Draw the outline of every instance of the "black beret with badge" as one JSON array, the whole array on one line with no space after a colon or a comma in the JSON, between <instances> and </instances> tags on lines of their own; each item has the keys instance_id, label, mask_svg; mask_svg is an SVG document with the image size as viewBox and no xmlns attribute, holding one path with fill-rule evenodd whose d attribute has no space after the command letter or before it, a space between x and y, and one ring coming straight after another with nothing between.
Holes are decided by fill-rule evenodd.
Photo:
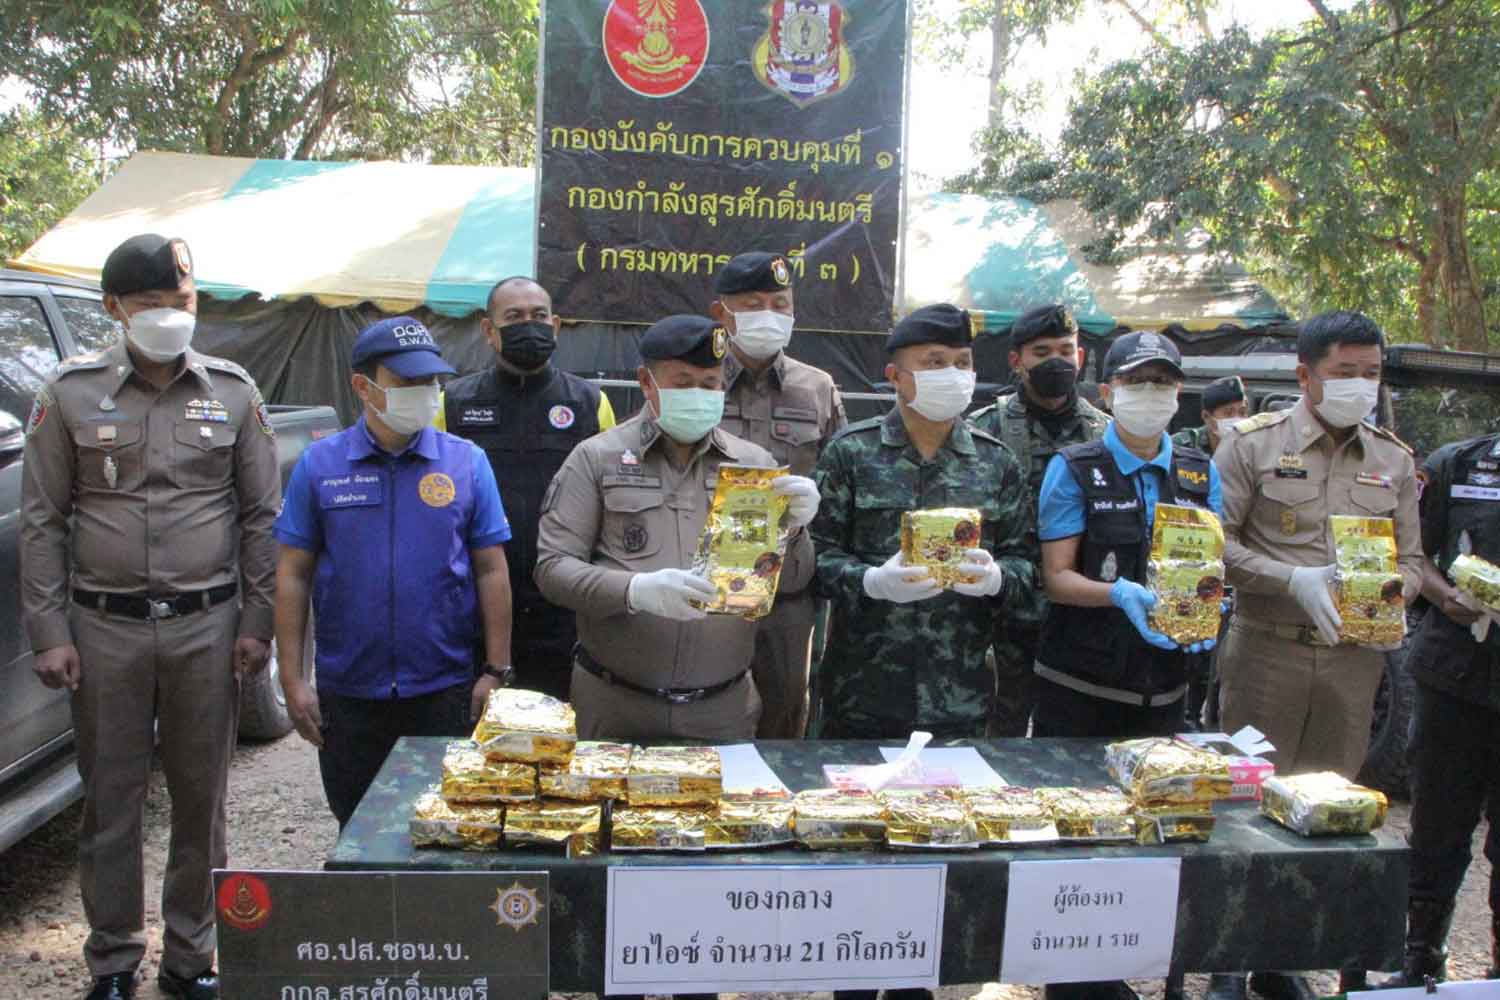
<instances>
[{"instance_id":1,"label":"black beret with badge","mask_svg":"<svg viewBox=\"0 0 1500 1000\"><path fill-rule=\"evenodd\" d=\"M947 303L939 303L918 308L899 321L889 335L885 347L888 353L900 348L935 343L950 347L966 347L971 345L974 339L972 319L968 311Z\"/></svg>"},{"instance_id":2,"label":"black beret with badge","mask_svg":"<svg viewBox=\"0 0 1500 1000\"><path fill-rule=\"evenodd\" d=\"M1078 335L1078 326L1067 307L1060 304L1052 304L1031 309L1021 315L1012 325L1010 334L1011 348L1017 350L1026 343L1042 337L1058 338Z\"/></svg>"},{"instance_id":3,"label":"black beret with badge","mask_svg":"<svg viewBox=\"0 0 1500 1000\"><path fill-rule=\"evenodd\" d=\"M716 276L713 290L718 294L733 294L758 291L775 292L790 288L792 284L791 272L783 256L765 252L748 252L734 256Z\"/></svg>"},{"instance_id":4,"label":"black beret with badge","mask_svg":"<svg viewBox=\"0 0 1500 1000\"><path fill-rule=\"evenodd\" d=\"M727 333L722 326L709 318L690 314L681 314L666 317L650 326L637 344L642 362L677 360L702 368L716 367L723 364L727 346Z\"/></svg>"},{"instance_id":5,"label":"black beret with badge","mask_svg":"<svg viewBox=\"0 0 1500 1000\"><path fill-rule=\"evenodd\" d=\"M120 296L141 292L160 290L177 291L183 278L193 275L193 263L187 244L180 239L167 238L156 234L142 234L127 239L110 253L102 270L100 284L105 293Z\"/></svg>"},{"instance_id":6,"label":"black beret with badge","mask_svg":"<svg viewBox=\"0 0 1500 1000\"><path fill-rule=\"evenodd\" d=\"M1227 376L1211 382L1203 391L1201 398L1202 410L1211 411L1227 404L1243 401L1246 399L1243 382L1239 376Z\"/></svg>"}]
</instances>

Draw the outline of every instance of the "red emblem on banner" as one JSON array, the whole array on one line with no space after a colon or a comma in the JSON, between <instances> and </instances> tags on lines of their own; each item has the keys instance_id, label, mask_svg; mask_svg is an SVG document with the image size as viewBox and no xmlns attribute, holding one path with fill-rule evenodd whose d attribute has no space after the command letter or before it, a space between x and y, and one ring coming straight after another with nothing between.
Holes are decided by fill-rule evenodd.
<instances>
[{"instance_id":1,"label":"red emblem on banner","mask_svg":"<svg viewBox=\"0 0 1500 1000\"><path fill-rule=\"evenodd\" d=\"M774 0L767 9L768 30L756 45L752 55L753 70L762 84L801 107L841 92L854 76L854 60L843 40L848 18L841 4L832 0Z\"/></svg>"},{"instance_id":2,"label":"red emblem on banner","mask_svg":"<svg viewBox=\"0 0 1500 1000\"><path fill-rule=\"evenodd\" d=\"M235 874L226 878L220 886L217 896L218 913L223 921L236 928L246 931L255 930L264 925L269 918L272 906L269 889L261 879L251 875Z\"/></svg>"},{"instance_id":3,"label":"red emblem on banner","mask_svg":"<svg viewBox=\"0 0 1500 1000\"><path fill-rule=\"evenodd\" d=\"M607 61L616 78L631 91L649 98L664 98L680 92L694 81L705 64L709 47L709 25L699 0L611 0L604 22L603 41Z\"/></svg>"}]
</instances>

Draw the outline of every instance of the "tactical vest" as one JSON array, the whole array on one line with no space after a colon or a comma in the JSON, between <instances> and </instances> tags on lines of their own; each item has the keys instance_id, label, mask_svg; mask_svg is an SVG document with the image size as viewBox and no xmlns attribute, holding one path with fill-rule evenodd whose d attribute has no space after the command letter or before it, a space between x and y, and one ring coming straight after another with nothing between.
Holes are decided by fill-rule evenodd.
<instances>
[{"instance_id":1,"label":"tactical vest","mask_svg":"<svg viewBox=\"0 0 1500 1000\"><path fill-rule=\"evenodd\" d=\"M1044 623L1036 661L1052 672L1064 674L1094 688L1095 695L1136 704L1181 688L1186 680L1185 654L1180 650L1161 650L1145 642L1121 610L1115 607L1089 608L1051 603ZM1151 539L1144 503L1130 477L1122 475L1103 440L1068 446L1060 452L1082 492L1086 527L1080 546L1078 571L1089 579L1108 583L1121 578L1144 584ZM1170 474L1162 478L1158 502L1209 508L1209 457L1199 450L1173 447Z\"/></svg>"},{"instance_id":2,"label":"tactical vest","mask_svg":"<svg viewBox=\"0 0 1500 1000\"><path fill-rule=\"evenodd\" d=\"M445 391L445 415L447 431L471 440L486 452L493 468L513 536L505 545L515 607L548 606L533 581L541 506L548 485L574 446L599 432L600 389L584 379L551 367L535 375L516 377L493 367L449 382Z\"/></svg>"}]
</instances>

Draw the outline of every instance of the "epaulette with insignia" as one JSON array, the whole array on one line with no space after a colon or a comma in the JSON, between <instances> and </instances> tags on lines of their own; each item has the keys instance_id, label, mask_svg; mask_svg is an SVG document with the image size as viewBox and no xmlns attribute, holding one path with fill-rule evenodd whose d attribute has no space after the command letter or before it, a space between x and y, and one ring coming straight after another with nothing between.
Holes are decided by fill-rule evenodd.
<instances>
[{"instance_id":1,"label":"epaulette with insignia","mask_svg":"<svg viewBox=\"0 0 1500 1000\"><path fill-rule=\"evenodd\" d=\"M1399 438L1395 433L1384 427L1366 424L1366 426L1377 436L1388 440L1397 445L1409 454L1414 455L1415 453L1413 448Z\"/></svg>"},{"instance_id":2,"label":"epaulette with insignia","mask_svg":"<svg viewBox=\"0 0 1500 1000\"><path fill-rule=\"evenodd\" d=\"M234 362L222 358L200 355L197 359L204 367L233 375L252 385L256 384L253 379L243 367Z\"/></svg>"},{"instance_id":3,"label":"epaulette with insignia","mask_svg":"<svg viewBox=\"0 0 1500 1000\"><path fill-rule=\"evenodd\" d=\"M835 441L855 433L878 428L883 424L885 416L873 417L847 425L835 434L829 441Z\"/></svg>"},{"instance_id":4,"label":"epaulette with insignia","mask_svg":"<svg viewBox=\"0 0 1500 1000\"><path fill-rule=\"evenodd\" d=\"M1289 409L1276 411L1265 411L1235 423L1231 429L1240 434L1247 434L1280 423L1289 417L1292 411Z\"/></svg>"},{"instance_id":5,"label":"epaulette with insignia","mask_svg":"<svg viewBox=\"0 0 1500 1000\"><path fill-rule=\"evenodd\" d=\"M107 367L108 363L103 351L95 351L82 354L74 355L61 361L56 367L51 376L54 380L77 371L95 370Z\"/></svg>"}]
</instances>

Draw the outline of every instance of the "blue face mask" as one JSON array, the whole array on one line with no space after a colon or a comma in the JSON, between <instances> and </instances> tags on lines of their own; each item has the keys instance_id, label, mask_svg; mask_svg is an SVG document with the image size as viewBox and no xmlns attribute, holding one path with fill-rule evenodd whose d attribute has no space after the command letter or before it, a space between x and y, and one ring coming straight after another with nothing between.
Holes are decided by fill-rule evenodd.
<instances>
[{"instance_id":1,"label":"blue face mask","mask_svg":"<svg viewBox=\"0 0 1500 1000\"><path fill-rule=\"evenodd\" d=\"M724 391L698 388L663 388L658 385L658 408L657 423L665 434L682 444L694 444L706 436L721 422L725 396Z\"/></svg>"}]
</instances>

